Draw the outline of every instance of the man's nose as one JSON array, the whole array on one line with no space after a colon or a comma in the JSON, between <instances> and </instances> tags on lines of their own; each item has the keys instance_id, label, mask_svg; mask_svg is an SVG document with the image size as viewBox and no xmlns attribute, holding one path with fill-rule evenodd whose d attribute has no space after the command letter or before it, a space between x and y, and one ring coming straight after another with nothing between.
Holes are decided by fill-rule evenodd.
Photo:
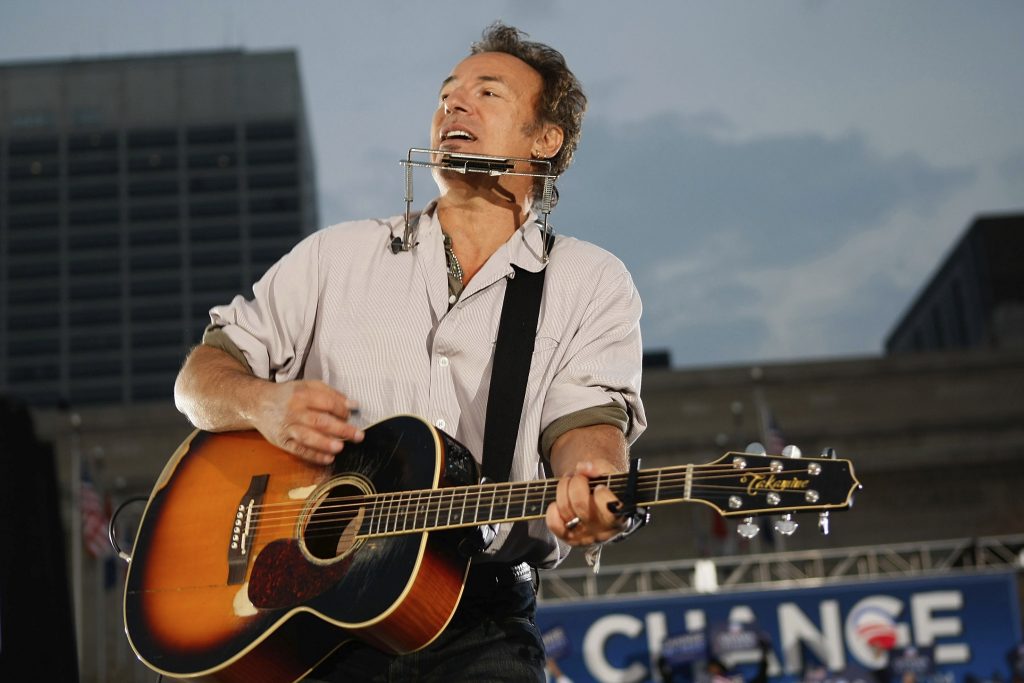
<instances>
[{"instance_id":1,"label":"man's nose","mask_svg":"<svg viewBox=\"0 0 1024 683\"><path fill-rule=\"evenodd\" d=\"M459 91L453 91L444 99L444 110L446 114L449 114L458 111L464 112L469 110L468 109L467 101Z\"/></svg>"}]
</instances>

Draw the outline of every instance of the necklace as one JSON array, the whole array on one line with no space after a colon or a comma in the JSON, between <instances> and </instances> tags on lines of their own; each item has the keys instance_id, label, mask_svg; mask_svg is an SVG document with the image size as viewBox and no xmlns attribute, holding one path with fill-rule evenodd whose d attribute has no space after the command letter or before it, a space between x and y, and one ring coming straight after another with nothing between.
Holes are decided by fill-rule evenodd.
<instances>
[{"instance_id":1,"label":"necklace","mask_svg":"<svg viewBox=\"0 0 1024 683\"><path fill-rule=\"evenodd\" d=\"M463 276L463 270L452 248L452 242L451 238L447 233L443 233L443 240L446 257L447 267L449 274L460 282L462 282Z\"/></svg>"}]
</instances>

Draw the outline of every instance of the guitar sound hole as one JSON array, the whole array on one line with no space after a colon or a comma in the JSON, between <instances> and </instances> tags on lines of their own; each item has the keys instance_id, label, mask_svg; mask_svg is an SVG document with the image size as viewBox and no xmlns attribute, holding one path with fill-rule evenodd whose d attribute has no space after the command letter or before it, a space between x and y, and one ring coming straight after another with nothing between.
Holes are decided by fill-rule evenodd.
<instances>
[{"instance_id":1,"label":"guitar sound hole","mask_svg":"<svg viewBox=\"0 0 1024 683\"><path fill-rule=\"evenodd\" d=\"M351 484L344 484L330 489L318 503L309 518L303 530L303 541L308 551L313 557L323 560L333 560L344 556L354 548L359 539L359 531L366 510L360 501L365 492Z\"/></svg>"}]
</instances>

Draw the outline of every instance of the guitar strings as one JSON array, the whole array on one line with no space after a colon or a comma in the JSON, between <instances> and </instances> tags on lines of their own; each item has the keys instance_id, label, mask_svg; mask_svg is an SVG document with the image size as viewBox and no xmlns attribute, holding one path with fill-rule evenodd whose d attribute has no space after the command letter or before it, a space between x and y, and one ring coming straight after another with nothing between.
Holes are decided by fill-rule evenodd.
<instances>
[{"instance_id":1,"label":"guitar strings","mask_svg":"<svg viewBox=\"0 0 1024 683\"><path fill-rule=\"evenodd\" d=\"M435 509L434 503L452 505L457 499L465 505L491 508L508 502L521 503L525 500L516 494L526 494L527 500L539 487L545 491L553 484L557 485L557 479L516 482L504 484L471 485L412 491L387 492L358 496L346 496L333 501L329 495L318 509L342 512L386 505L393 508L397 504L400 509L396 514L401 514L410 510L423 510L424 503L430 511ZM685 477L667 477L647 476L638 477L637 492L657 491L658 487L669 489L685 486ZM305 502L270 503L259 506L264 510L290 508L287 512L293 513L307 506ZM695 483L694 488L699 490L746 491L749 486L717 486ZM592 488L603 484L614 490L615 479L622 479L625 475L611 475L612 482L607 475L590 481ZM722 475L694 477L694 481L704 482L713 479L723 479ZM264 512L263 520L273 519L268 513ZM746 471L752 474L762 473L755 469ZM468 501L474 497L479 498L475 504ZM645 501L640 504L648 504L661 501Z\"/></svg>"},{"instance_id":2,"label":"guitar strings","mask_svg":"<svg viewBox=\"0 0 1024 683\"><path fill-rule=\"evenodd\" d=\"M541 518L554 497L547 492L559 479L500 484L470 485L415 491L402 491L343 497L333 500L329 493L305 523L305 536L322 534L331 535L337 529L346 527L362 512L360 531L366 530L368 536L383 536L417 532L425 530L477 526L481 524ZM750 490L750 485L717 485L704 483L713 480L733 480L744 475L760 476L773 473L771 467L739 469L729 464L693 466L690 495L706 493L723 495L742 491L755 497L770 490ZM653 494L656 500L639 502L640 506L687 500L686 495L674 495L668 500L657 499L661 489L668 493L686 486L688 467L683 466L639 472L637 479L637 494ZM286 501L253 506L261 512L257 527L269 531L279 528L294 529L299 520L295 515L307 507L307 502ZM625 485L629 474L617 473L590 480L591 489L604 484L615 491L617 485ZM803 489L791 490L776 490L780 495L804 493ZM773 507L784 513L788 506L781 503ZM789 470L781 474L807 473L807 470ZM491 514L479 519L480 510L489 510ZM494 512L503 508L507 514L494 516ZM467 512L474 514L472 519L466 520ZM440 523L447 511L446 524ZM527 513L532 503L535 512Z\"/></svg>"},{"instance_id":3,"label":"guitar strings","mask_svg":"<svg viewBox=\"0 0 1024 683\"><path fill-rule=\"evenodd\" d=\"M384 492L359 496L347 496L322 506L318 509L344 511L347 506L356 510L386 499L389 505L397 502L418 507L423 504L423 496L427 497L427 505L445 498L462 497L469 499L475 496L479 498L478 504L483 505L485 499L493 499L504 490L511 494L522 493L529 494L539 488L545 491L553 485L557 486L558 478L523 482L511 482L495 484L468 485L411 491ZM638 476L637 491L656 492L659 487L668 489L685 485L686 476L663 476L659 478L656 470L653 474L642 473ZM256 507L262 511L286 509L290 516L307 505L305 500L262 504ZM628 475L617 473L596 478L590 481L591 488L601 485L609 486L614 492L617 483L625 485ZM693 482L706 481L714 479L735 478L730 470L728 476L721 474L699 476L699 471L692 478ZM746 490L746 486L718 487L724 490ZM751 474L771 473L758 468L744 471ZM715 488L709 485L695 484L695 488ZM266 519L270 516L265 511L262 518ZM332 500L328 494L326 501Z\"/></svg>"}]
</instances>

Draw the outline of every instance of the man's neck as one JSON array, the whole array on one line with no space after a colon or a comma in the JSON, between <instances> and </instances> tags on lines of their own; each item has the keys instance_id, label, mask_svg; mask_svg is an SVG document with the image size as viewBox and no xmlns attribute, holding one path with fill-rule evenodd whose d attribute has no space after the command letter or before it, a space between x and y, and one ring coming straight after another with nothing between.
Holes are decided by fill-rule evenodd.
<instances>
[{"instance_id":1,"label":"man's neck","mask_svg":"<svg viewBox=\"0 0 1024 683\"><path fill-rule=\"evenodd\" d=\"M497 249L509 239L522 224L529 210L529 201L523 196L518 202L509 197L493 195L486 197L476 194L467 195L449 191L438 200L436 212L443 231L451 237L453 250L464 271L463 283L467 283Z\"/></svg>"}]
</instances>

